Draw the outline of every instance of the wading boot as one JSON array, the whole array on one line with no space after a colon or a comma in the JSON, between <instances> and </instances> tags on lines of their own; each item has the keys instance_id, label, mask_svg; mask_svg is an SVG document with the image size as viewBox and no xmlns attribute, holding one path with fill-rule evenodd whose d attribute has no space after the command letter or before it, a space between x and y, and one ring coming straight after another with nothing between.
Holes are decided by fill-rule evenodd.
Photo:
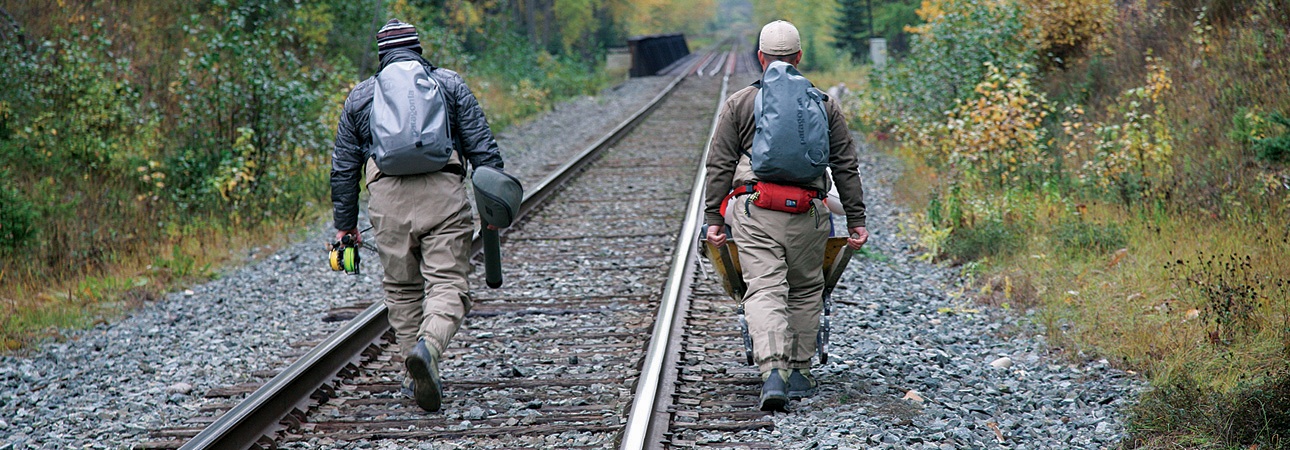
<instances>
[{"instance_id":1,"label":"wading boot","mask_svg":"<svg viewBox=\"0 0 1290 450\"><path fill-rule=\"evenodd\" d=\"M763 411L785 411L784 407L788 403L789 399L787 392L787 380L785 375L788 371L781 369L773 369L762 375L764 381L759 400L759 409Z\"/></svg>"},{"instance_id":2,"label":"wading boot","mask_svg":"<svg viewBox=\"0 0 1290 450\"><path fill-rule=\"evenodd\" d=\"M437 356L430 352L422 340L418 340L417 345L405 359L405 366L412 380L411 389L415 400L419 407L430 412L438 411L441 407L442 389L438 368Z\"/></svg>"},{"instance_id":3,"label":"wading boot","mask_svg":"<svg viewBox=\"0 0 1290 450\"><path fill-rule=\"evenodd\" d=\"M791 399L799 399L815 395L817 388L817 382L811 375L809 369L792 369L787 381L788 385L787 394Z\"/></svg>"}]
</instances>

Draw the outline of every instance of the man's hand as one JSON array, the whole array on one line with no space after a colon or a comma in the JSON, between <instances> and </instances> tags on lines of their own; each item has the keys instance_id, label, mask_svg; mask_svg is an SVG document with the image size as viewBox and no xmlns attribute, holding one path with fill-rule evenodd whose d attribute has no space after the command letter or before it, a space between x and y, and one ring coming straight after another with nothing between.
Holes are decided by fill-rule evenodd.
<instances>
[{"instance_id":1,"label":"man's hand","mask_svg":"<svg viewBox=\"0 0 1290 450\"><path fill-rule=\"evenodd\" d=\"M338 230L336 237L336 242L341 242L346 235L353 235L354 239L355 245L361 245L362 241L362 237L357 227L347 230Z\"/></svg>"},{"instance_id":2,"label":"man's hand","mask_svg":"<svg viewBox=\"0 0 1290 450\"><path fill-rule=\"evenodd\" d=\"M707 230L706 236L706 240L713 245L717 247L721 247L726 243L727 237L723 230L723 226L717 225L710 225Z\"/></svg>"},{"instance_id":3,"label":"man's hand","mask_svg":"<svg viewBox=\"0 0 1290 450\"><path fill-rule=\"evenodd\" d=\"M868 240L869 236L866 227L854 227L849 229L850 235L847 241L848 243L848 247L854 250L859 250Z\"/></svg>"}]
</instances>

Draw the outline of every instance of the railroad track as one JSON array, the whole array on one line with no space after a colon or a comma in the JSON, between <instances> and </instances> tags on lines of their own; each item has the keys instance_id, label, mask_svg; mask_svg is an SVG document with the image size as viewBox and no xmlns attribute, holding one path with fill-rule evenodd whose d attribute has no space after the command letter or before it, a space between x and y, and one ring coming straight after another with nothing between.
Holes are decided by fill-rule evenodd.
<instances>
[{"instance_id":1,"label":"railroad track","mask_svg":"<svg viewBox=\"0 0 1290 450\"><path fill-rule=\"evenodd\" d=\"M763 447L762 443L738 443L738 431L774 426L753 404L759 380L755 368L744 366L731 301L710 278L700 278L694 250L701 204L702 152L730 74L749 67L748 54L732 50L695 55L672 70L673 82L648 106L537 185L528 187L520 222L504 235L507 282L501 289L476 291L477 303L441 362L445 393L444 412L427 414L398 394L402 357L387 351L393 339L380 302L335 310L330 316L353 319L262 385L234 386L214 393L231 397L247 395L241 403L212 406L187 426L155 432L145 448L295 448L346 447L356 442L388 442L415 447L415 442L433 438L436 448L647 448L700 445L714 441L747 448Z\"/></svg>"}]
</instances>

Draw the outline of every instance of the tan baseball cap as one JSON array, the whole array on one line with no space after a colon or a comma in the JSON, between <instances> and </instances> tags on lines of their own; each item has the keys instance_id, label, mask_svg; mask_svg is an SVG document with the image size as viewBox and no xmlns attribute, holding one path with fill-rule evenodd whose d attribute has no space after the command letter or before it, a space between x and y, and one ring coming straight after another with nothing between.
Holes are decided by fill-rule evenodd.
<instances>
[{"instance_id":1,"label":"tan baseball cap","mask_svg":"<svg viewBox=\"0 0 1290 450\"><path fill-rule=\"evenodd\" d=\"M759 40L759 49L763 54L780 56L793 54L801 51L800 35L796 27L787 21L777 20L767 24L761 29Z\"/></svg>"}]
</instances>

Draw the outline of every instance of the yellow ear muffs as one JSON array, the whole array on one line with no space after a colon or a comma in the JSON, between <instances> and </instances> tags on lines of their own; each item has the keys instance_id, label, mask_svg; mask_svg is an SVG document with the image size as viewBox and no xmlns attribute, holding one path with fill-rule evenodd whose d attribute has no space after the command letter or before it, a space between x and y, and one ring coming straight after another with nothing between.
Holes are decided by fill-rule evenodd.
<instances>
[{"instance_id":1,"label":"yellow ear muffs","mask_svg":"<svg viewBox=\"0 0 1290 450\"><path fill-rule=\"evenodd\" d=\"M329 266L333 271L344 271L349 274L358 274L359 272L361 259L358 250L358 245L352 236L345 236L341 241L333 243L329 252L328 258Z\"/></svg>"}]
</instances>

